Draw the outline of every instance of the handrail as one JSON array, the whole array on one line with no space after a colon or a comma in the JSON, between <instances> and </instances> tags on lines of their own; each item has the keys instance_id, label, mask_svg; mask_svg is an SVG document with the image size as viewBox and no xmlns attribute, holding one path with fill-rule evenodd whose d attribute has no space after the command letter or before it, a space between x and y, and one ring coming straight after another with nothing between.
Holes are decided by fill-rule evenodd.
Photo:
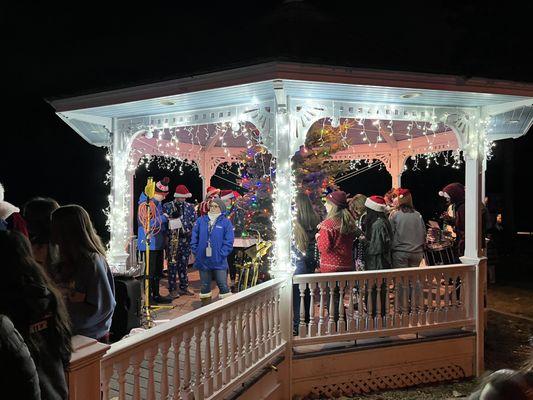
<instances>
[{"instance_id":1,"label":"handrail","mask_svg":"<svg viewBox=\"0 0 533 400\"><path fill-rule=\"evenodd\" d=\"M287 280L283 278L276 278L260 284L244 291L240 292L211 304L183 315L165 323L145 331L121 340L113 344L102 359L104 361L112 357L118 356L125 352L141 346L147 342L152 341L156 338L172 333L177 328L183 329L203 319L208 315L220 312L220 311L231 307L238 303L244 302L246 299L279 286Z\"/></svg>"},{"instance_id":2,"label":"handrail","mask_svg":"<svg viewBox=\"0 0 533 400\"><path fill-rule=\"evenodd\" d=\"M293 278L293 283L313 283L321 281L331 280L335 279L339 280L352 278L361 279L370 278L379 275L383 277L395 276L399 274L407 274L410 272L419 273L434 273L440 271L456 271L458 272L471 270L477 266L474 264L449 264L451 265L424 267L402 268L379 270L357 271L326 273L318 273L294 275Z\"/></svg>"}]
</instances>

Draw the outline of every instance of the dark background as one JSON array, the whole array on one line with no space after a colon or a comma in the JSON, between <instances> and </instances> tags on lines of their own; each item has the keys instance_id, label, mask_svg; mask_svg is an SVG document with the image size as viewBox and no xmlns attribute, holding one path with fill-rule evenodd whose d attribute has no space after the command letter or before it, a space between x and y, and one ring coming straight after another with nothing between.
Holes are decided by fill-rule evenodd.
<instances>
[{"instance_id":1,"label":"dark background","mask_svg":"<svg viewBox=\"0 0 533 400\"><path fill-rule=\"evenodd\" d=\"M20 206L34 195L54 196L61 204L79 203L88 209L103 237L107 237L103 210L107 205L108 187L103 184L108 167L104 149L89 145L56 116L46 100L180 77L276 59L358 67L452 74L467 78L474 76L533 82L533 73L529 62L531 50L531 3L445 2L394 2L286 1L169 3L153 1L148 3L89 3L73 2L69 4L20 2L4 6L0 13L2 45L3 127L1 135L0 180L6 188L6 200ZM533 176L529 162L533 148L533 134L498 143L487 173L487 191L495 204L504 209L507 225L516 222L516 230L533 230L533 224L526 189ZM403 178L404 186L412 188L417 207L430 214L430 205L437 205L436 191L451 181L463 181L463 173L447 168L433 168L420 172L407 172ZM390 181L385 171L374 171L350 181L350 192L385 192ZM199 191L197 176L190 179L191 191ZM145 179L147 171L139 170L138 181ZM152 171L158 179L162 174Z\"/></svg>"}]
</instances>

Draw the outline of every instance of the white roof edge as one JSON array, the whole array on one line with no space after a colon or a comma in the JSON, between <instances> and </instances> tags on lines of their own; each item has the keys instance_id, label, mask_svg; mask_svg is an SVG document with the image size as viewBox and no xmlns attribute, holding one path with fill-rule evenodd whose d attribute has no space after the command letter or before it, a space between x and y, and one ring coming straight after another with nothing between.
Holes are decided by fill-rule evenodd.
<instances>
[{"instance_id":1,"label":"white roof edge","mask_svg":"<svg viewBox=\"0 0 533 400\"><path fill-rule=\"evenodd\" d=\"M282 62L271 62L249 66L154 83L129 87L121 89L101 92L87 95L54 100L49 102L57 112L75 110L174 95L250 83L279 79L309 81L391 87L414 89L422 89L509 95L528 97L533 97L533 83L525 83L484 78L474 78L466 79L458 76L396 71L361 69L348 67Z\"/></svg>"}]
</instances>

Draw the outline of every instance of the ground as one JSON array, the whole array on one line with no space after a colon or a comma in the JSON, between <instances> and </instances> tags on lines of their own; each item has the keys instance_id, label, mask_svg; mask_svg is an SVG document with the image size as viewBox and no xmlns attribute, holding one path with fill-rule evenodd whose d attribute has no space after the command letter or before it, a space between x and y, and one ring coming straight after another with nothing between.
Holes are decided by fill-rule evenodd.
<instances>
[{"instance_id":1,"label":"ground","mask_svg":"<svg viewBox=\"0 0 533 400\"><path fill-rule=\"evenodd\" d=\"M520 368L526 361L532 357L533 319L533 289L520 288L524 283L490 284L488 291L488 304L485 355L485 367L488 372L503 368ZM476 378L464 381L457 381L446 384L420 387L403 390L396 390L355 397L352 399L379 400L408 399L416 400L437 399L450 399L465 398L476 389L479 383Z\"/></svg>"}]
</instances>

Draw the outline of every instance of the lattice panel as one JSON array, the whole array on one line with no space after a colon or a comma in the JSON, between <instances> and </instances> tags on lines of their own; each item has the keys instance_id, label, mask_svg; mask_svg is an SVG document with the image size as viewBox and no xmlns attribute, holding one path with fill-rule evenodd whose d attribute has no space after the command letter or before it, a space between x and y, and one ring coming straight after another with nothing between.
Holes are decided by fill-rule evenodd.
<instances>
[{"instance_id":1,"label":"lattice panel","mask_svg":"<svg viewBox=\"0 0 533 400\"><path fill-rule=\"evenodd\" d=\"M342 396L347 396L391 389L410 387L422 384L446 381L462 378L466 376L465 372L461 366L450 364L445 366L441 367L380 376L370 376L366 379L355 378L348 381L325 385L313 386L311 393L317 395L321 398L330 398Z\"/></svg>"}]
</instances>

